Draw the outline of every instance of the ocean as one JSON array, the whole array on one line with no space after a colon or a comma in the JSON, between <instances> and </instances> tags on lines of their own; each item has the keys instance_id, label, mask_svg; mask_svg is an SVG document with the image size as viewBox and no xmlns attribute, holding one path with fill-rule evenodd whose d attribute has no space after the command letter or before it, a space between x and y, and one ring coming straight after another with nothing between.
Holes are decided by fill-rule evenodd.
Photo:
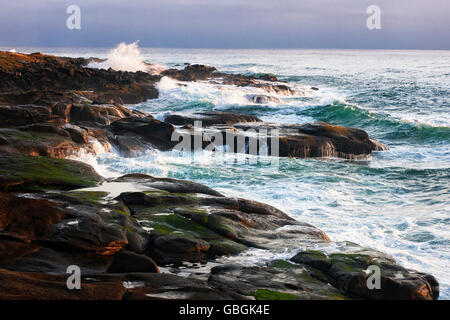
<instances>
[{"instance_id":1,"label":"ocean","mask_svg":"<svg viewBox=\"0 0 450 320\"><path fill-rule=\"evenodd\" d=\"M356 161L337 159L304 159L282 158L277 162L277 167L244 155L230 155L223 159L208 153L198 157L171 152L150 151L145 155L134 158L123 158L115 152L81 156L77 158L91 164L104 176L111 177L133 172L146 173L157 176L192 180L209 186L229 196L238 196L271 204L299 220L307 222L324 230L334 242L350 241L385 252L393 256L401 265L434 275L441 284L441 299L450 299L450 187L450 51L322 50L238 50L216 49L170 49L140 48L140 53L146 61L164 66L181 68L186 63L209 64L224 72L248 74L270 73L289 83L317 87L321 90L299 97L279 97L281 102L262 105L249 103L245 96L253 89L230 86L222 87L206 83L189 83L181 88L166 78L159 84L160 98L128 107L148 112L160 119L168 112L185 113L204 110L218 110L256 115L265 121L280 123L301 123L320 121L363 129L373 138L387 145L390 151L375 152L370 159ZM63 56L107 57L110 49L56 48L15 48L20 52L40 51ZM255 250L254 254L246 254L240 258L255 261L284 253L266 253Z\"/></svg>"}]
</instances>

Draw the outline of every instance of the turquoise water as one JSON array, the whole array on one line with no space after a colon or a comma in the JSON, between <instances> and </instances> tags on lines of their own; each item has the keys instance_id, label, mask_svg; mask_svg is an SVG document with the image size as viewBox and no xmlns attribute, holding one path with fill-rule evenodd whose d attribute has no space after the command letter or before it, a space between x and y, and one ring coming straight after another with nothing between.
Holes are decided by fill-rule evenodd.
<instances>
[{"instance_id":1,"label":"turquoise water","mask_svg":"<svg viewBox=\"0 0 450 320\"><path fill-rule=\"evenodd\" d=\"M364 129L374 138L389 146L389 151L376 153L369 159L362 161L348 161L337 159L280 159L275 167L263 159L258 160L243 156L220 157L208 154L198 157L153 151L146 155L132 159L121 158L116 154L102 154L94 158L86 156L81 158L92 163L102 174L111 176L137 171L151 174L192 180L208 185L230 196L238 196L261 201L278 207L297 219L308 222L322 229L335 241L348 240L389 253L402 265L433 274L441 283L441 298L450 299L450 277L448 270L450 257L450 51L440 51L264 50L227 50L141 49L143 55L150 62L172 67L185 62L211 64L223 71L249 74L270 73L293 84L319 87L320 91L301 97L282 98L280 104L260 105L249 104L244 97L246 89L232 87L222 88L207 84L190 84L181 88L162 82L160 86L160 98L130 107L149 112L160 118L167 112L191 112L195 110L221 110L253 114L267 121L283 123L302 123L312 121L323 121ZM94 56L106 56L107 50L82 49L52 49L56 54Z\"/></svg>"}]
</instances>

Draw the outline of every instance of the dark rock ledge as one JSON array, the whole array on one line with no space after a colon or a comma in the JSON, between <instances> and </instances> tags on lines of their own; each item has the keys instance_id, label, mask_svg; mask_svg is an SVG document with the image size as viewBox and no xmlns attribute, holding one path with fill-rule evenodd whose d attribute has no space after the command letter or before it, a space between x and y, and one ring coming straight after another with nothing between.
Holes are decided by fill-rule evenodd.
<instances>
[{"instance_id":1,"label":"dark rock ledge","mask_svg":"<svg viewBox=\"0 0 450 320\"><path fill-rule=\"evenodd\" d=\"M223 112L205 112L191 116L172 114L163 121L156 120L150 114L128 109L123 104L139 103L159 96L154 84L164 76L185 81L220 81L224 84L261 87L268 91L286 95L295 94L288 84L280 83L275 77L267 75L256 77L219 73L212 67L190 65L182 70L170 69L157 76L142 72L131 73L87 68L88 60L56 57L38 53L27 55L16 53L0 52L0 152L46 156L61 158L76 154L82 149L95 154L101 147L107 151L114 148L126 156L137 156L152 147L166 151L175 147L179 141L172 141L173 132L187 129L198 119L208 130L221 132L224 137L223 144L229 144L226 138L231 133L234 139L241 137L248 139L246 129L278 129L279 133L279 157L341 157L351 159L368 157L374 151L385 150L386 146L369 138L366 132L358 129L336 126L326 123L319 123L304 125L285 125L264 123L255 116ZM208 146L210 138L205 136L203 147ZM264 101L265 97L252 97L258 101ZM268 140L278 137L268 136Z\"/></svg>"},{"instance_id":2,"label":"dark rock ledge","mask_svg":"<svg viewBox=\"0 0 450 320\"><path fill-rule=\"evenodd\" d=\"M324 232L306 223L294 220L281 211L268 205L239 198L229 198L205 186L193 182L160 178L139 174L128 175L105 182L90 166L76 161L0 153L0 299L158 299L162 298L211 299L407 299L438 299L439 285L433 276L406 269L396 264L392 258L382 253L347 243L329 254L329 238ZM231 264L221 259L254 249L276 250L304 248L301 252L287 260L276 260L251 266ZM82 271L82 289L69 291L66 287L66 270L69 265L78 265ZM381 290L367 290L365 269L370 265L378 265L381 270ZM172 272L189 262L208 265L212 263L214 267L200 275L194 272L187 278Z\"/></svg>"}]
</instances>

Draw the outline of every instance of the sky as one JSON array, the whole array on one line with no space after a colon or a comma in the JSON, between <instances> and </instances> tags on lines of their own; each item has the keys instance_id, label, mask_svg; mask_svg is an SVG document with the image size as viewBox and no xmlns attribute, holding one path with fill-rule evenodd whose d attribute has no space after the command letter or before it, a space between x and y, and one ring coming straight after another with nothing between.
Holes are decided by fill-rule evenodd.
<instances>
[{"instance_id":1,"label":"sky","mask_svg":"<svg viewBox=\"0 0 450 320\"><path fill-rule=\"evenodd\" d=\"M113 47L122 42L133 42L139 39L141 47L216 48L338 48L361 49L433 49L450 50L450 0L444 0L167 0L42 0L38 1L22 0L0 0L0 46L77 47ZM66 12L68 5L78 5L81 10L81 29L68 30L66 21L70 15ZM365 11L371 4L380 7L381 29L368 30L366 23L369 16Z\"/></svg>"}]
</instances>

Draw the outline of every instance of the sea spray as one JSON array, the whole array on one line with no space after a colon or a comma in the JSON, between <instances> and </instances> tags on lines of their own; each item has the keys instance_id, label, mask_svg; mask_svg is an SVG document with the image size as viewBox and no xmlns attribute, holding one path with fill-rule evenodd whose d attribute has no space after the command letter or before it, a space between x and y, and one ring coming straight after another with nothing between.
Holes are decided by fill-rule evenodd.
<instances>
[{"instance_id":1,"label":"sea spray","mask_svg":"<svg viewBox=\"0 0 450 320\"><path fill-rule=\"evenodd\" d=\"M124 42L120 43L116 48L110 51L107 58L104 62L93 62L89 64L89 67L94 68L108 69L111 68L117 71L124 71L135 72L139 71L148 72L150 68L150 66L144 62L144 58L141 53L138 47L138 41L128 44Z\"/></svg>"},{"instance_id":2,"label":"sea spray","mask_svg":"<svg viewBox=\"0 0 450 320\"><path fill-rule=\"evenodd\" d=\"M177 81L170 78L166 76L163 76L160 81L157 85L157 88L161 91L169 91L171 90L179 87L179 85Z\"/></svg>"}]
</instances>

